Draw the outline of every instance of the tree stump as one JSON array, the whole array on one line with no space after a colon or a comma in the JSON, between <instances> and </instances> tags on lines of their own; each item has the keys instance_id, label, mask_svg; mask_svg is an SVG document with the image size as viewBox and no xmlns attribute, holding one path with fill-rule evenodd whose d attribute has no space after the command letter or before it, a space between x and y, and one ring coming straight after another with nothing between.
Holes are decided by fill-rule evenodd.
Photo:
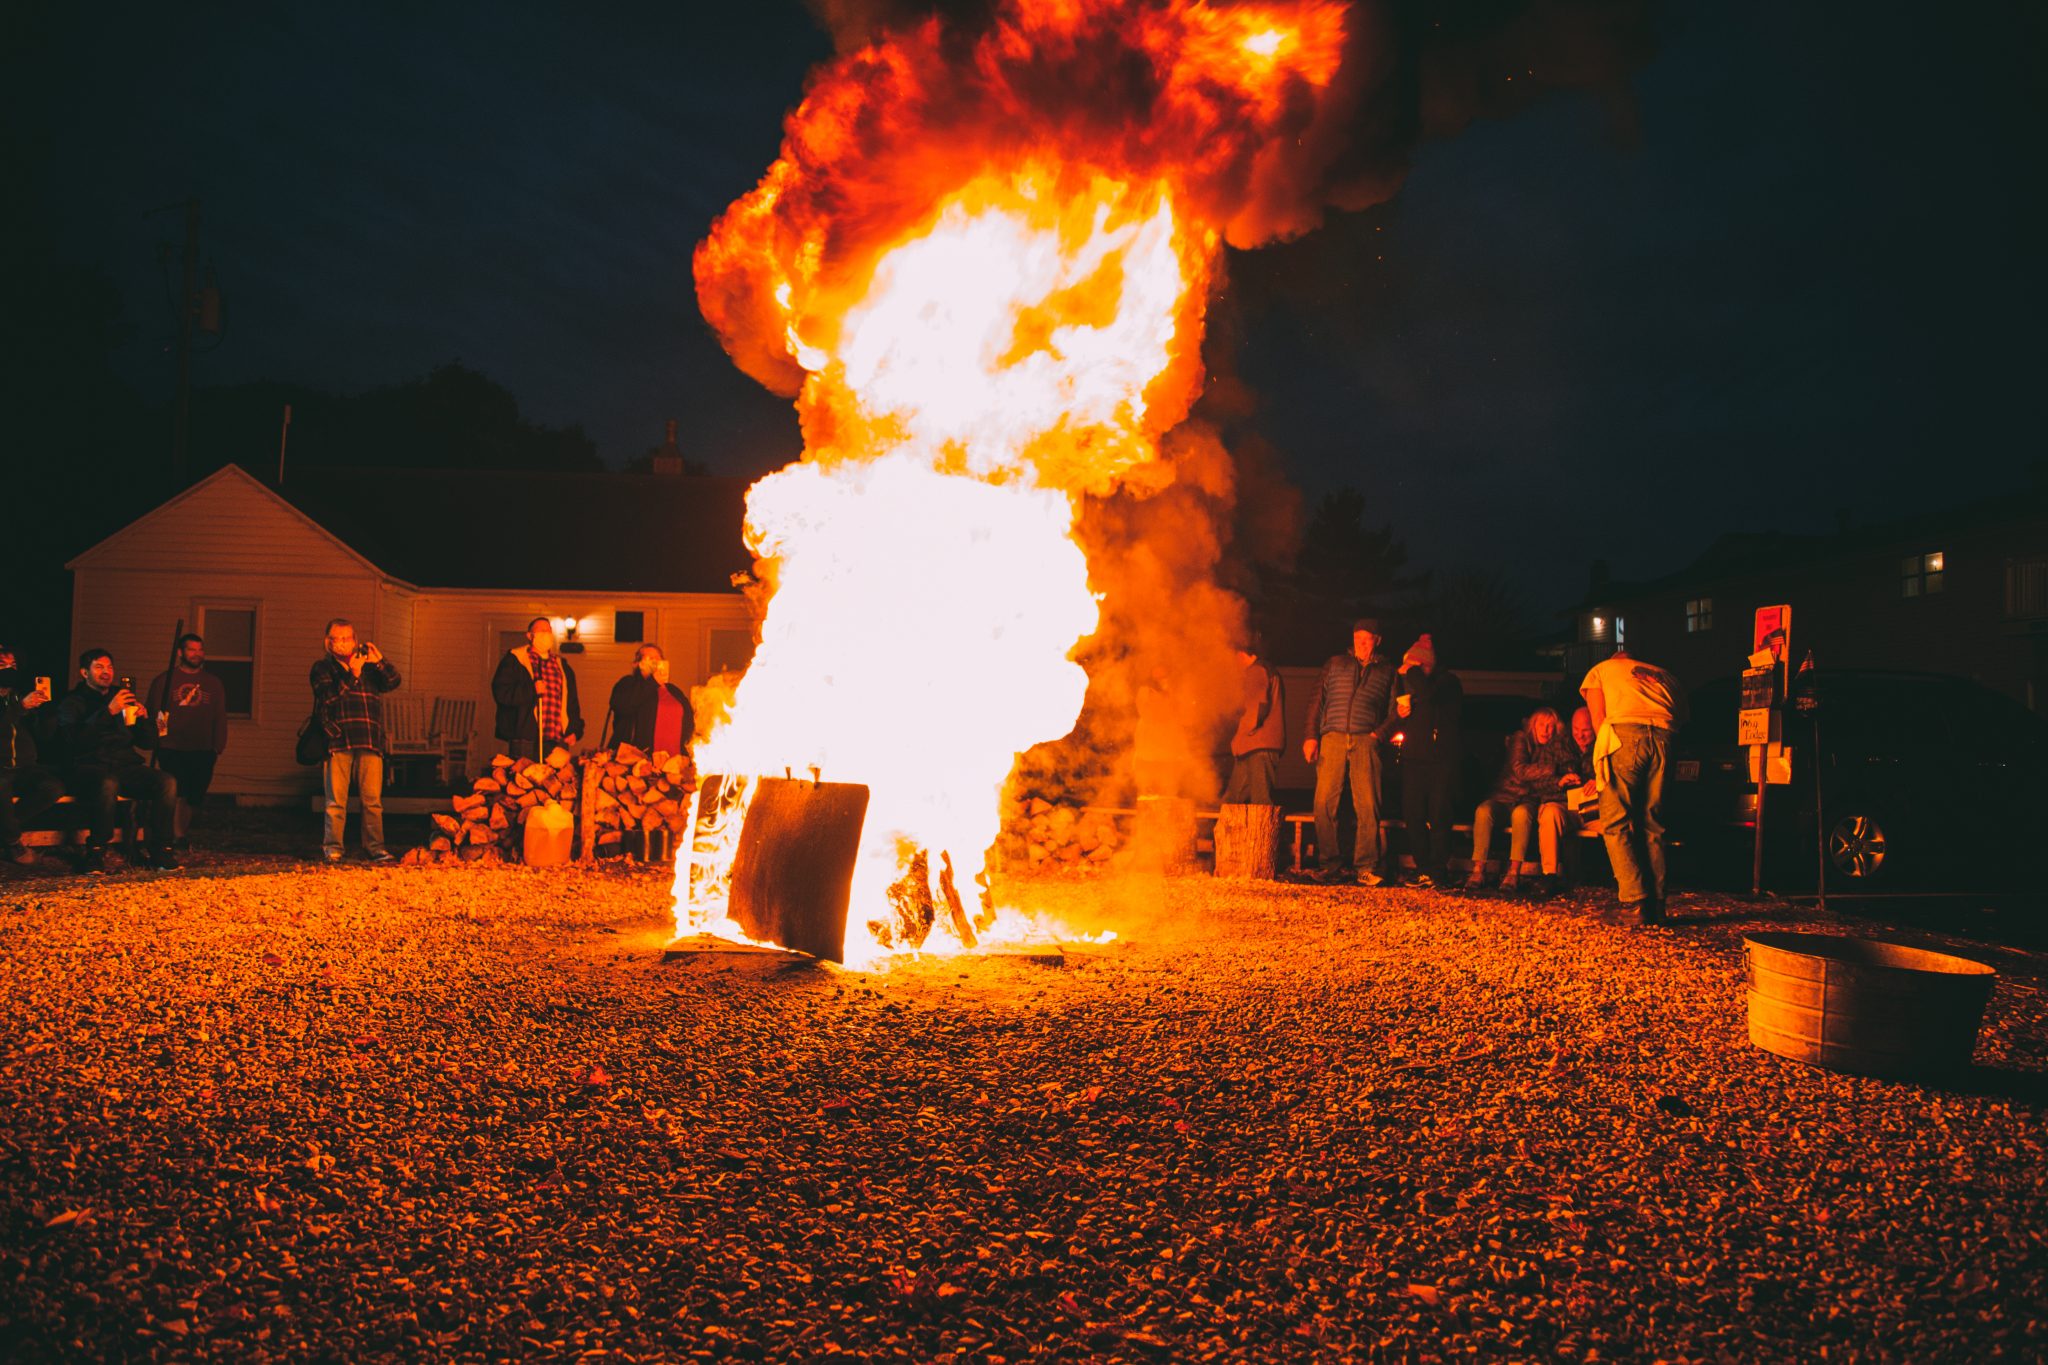
<instances>
[{"instance_id":1,"label":"tree stump","mask_svg":"<svg viewBox=\"0 0 2048 1365\"><path fill-rule=\"evenodd\" d=\"M1214 827L1215 873L1216 877L1272 881L1276 876L1282 811L1278 805L1222 804Z\"/></svg>"},{"instance_id":2,"label":"tree stump","mask_svg":"<svg viewBox=\"0 0 2048 1365\"><path fill-rule=\"evenodd\" d=\"M1183 874L1196 870L1197 821L1194 801L1180 798L1139 796L1133 832L1133 844L1136 858L1140 866L1173 875Z\"/></svg>"}]
</instances>

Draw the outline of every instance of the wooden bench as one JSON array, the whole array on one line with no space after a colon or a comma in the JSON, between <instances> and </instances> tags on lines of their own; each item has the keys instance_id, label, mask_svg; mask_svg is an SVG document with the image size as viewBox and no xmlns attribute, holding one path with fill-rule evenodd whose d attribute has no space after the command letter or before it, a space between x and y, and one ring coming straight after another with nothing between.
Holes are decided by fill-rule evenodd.
<instances>
[{"instance_id":1,"label":"wooden bench","mask_svg":"<svg viewBox=\"0 0 2048 1365\"><path fill-rule=\"evenodd\" d=\"M1292 868L1296 873L1304 869L1305 843L1314 824L1313 813L1293 813L1282 817L1291 827L1291 847ZM1398 819L1382 819L1380 823L1383 848L1390 832L1397 829L1405 832L1405 821ZM1573 833L1580 839L1598 839L1600 835L1597 825L1580 824ZM1472 832L1470 820L1451 826L1454 836L1469 840ZM1450 865L1455 870L1469 869L1471 860L1465 856L1453 856ZM1523 864L1523 872L1530 875L1541 870L1538 863L1530 861ZM1496 839L1509 833L1507 822L1501 822L1497 828ZM1401 866L1413 866L1411 855L1402 854ZM1677 841L1667 839L1667 845L1675 846Z\"/></svg>"},{"instance_id":2,"label":"wooden bench","mask_svg":"<svg viewBox=\"0 0 2048 1365\"><path fill-rule=\"evenodd\" d=\"M89 837L89 829L76 823L54 827L24 828L20 840L25 846L58 848L85 844ZM123 797L116 800L114 825L109 843L140 843L140 832L134 801ZM53 807L38 818L45 821L62 812L75 816L82 813L83 807L76 797L67 795L59 798Z\"/></svg>"}]
</instances>

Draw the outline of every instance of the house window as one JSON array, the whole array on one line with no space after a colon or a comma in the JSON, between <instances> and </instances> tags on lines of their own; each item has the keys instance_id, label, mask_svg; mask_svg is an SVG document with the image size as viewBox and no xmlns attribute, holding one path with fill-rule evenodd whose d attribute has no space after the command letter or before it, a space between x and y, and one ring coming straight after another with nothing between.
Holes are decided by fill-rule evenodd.
<instances>
[{"instance_id":1,"label":"house window","mask_svg":"<svg viewBox=\"0 0 2048 1365\"><path fill-rule=\"evenodd\" d=\"M638 643L645 641L644 612L636 610L620 610L615 613L614 643Z\"/></svg>"},{"instance_id":2,"label":"house window","mask_svg":"<svg viewBox=\"0 0 2048 1365\"><path fill-rule=\"evenodd\" d=\"M1944 552L1937 551L1905 557L1901 563L1903 596L1910 598L1940 593L1943 588L1945 557Z\"/></svg>"},{"instance_id":3,"label":"house window","mask_svg":"<svg viewBox=\"0 0 2048 1365\"><path fill-rule=\"evenodd\" d=\"M251 607L202 606L199 610L198 632L204 641L207 668L220 678L225 690L227 715L236 718L253 717L257 631L257 611Z\"/></svg>"},{"instance_id":4,"label":"house window","mask_svg":"<svg viewBox=\"0 0 2048 1365\"><path fill-rule=\"evenodd\" d=\"M2006 615L2011 618L2025 620L2048 617L2048 559L2009 561L2006 571Z\"/></svg>"},{"instance_id":5,"label":"house window","mask_svg":"<svg viewBox=\"0 0 2048 1365\"><path fill-rule=\"evenodd\" d=\"M1701 633L1711 629L1713 619L1712 598L1688 599L1685 604L1685 628L1688 633Z\"/></svg>"}]
</instances>

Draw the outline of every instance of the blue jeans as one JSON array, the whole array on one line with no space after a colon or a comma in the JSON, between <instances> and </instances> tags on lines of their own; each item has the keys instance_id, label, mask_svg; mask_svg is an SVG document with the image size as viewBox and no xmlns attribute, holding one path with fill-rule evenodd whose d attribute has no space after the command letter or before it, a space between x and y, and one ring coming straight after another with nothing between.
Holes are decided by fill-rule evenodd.
<instances>
[{"instance_id":1,"label":"blue jeans","mask_svg":"<svg viewBox=\"0 0 2048 1365\"><path fill-rule=\"evenodd\" d=\"M1353 867L1360 872L1376 870L1380 859L1380 766L1377 742L1372 736L1330 732L1319 737L1314 804L1318 861L1326 871L1341 865L1337 849L1338 809L1347 777L1356 819Z\"/></svg>"},{"instance_id":2,"label":"blue jeans","mask_svg":"<svg viewBox=\"0 0 2048 1365\"><path fill-rule=\"evenodd\" d=\"M326 806L323 848L330 856L339 856L343 850L346 817L352 775L355 782L362 809L362 839L365 852L372 856L384 852L382 793L383 757L378 751L367 749L337 749L330 752L323 772Z\"/></svg>"},{"instance_id":3,"label":"blue jeans","mask_svg":"<svg viewBox=\"0 0 2048 1365\"><path fill-rule=\"evenodd\" d=\"M1232 771L1221 800L1225 804L1243 804L1266 805L1276 804L1274 799L1279 753L1273 750L1257 750L1234 758Z\"/></svg>"},{"instance_id":4,"label":"blue jeans","mask_svg":"<svg viewBox=\"0 0 2048 1365\"><path fill-rule=\"evenodd\" d=\"M1659 728L1638 724L1623 724L1613 726L1620 747L1611 756L1611 779L1598 797L1603 836L1616 879L1619 900L1625 904L1661 903L1665 900L1666 862L1661 806L1669 733Z\"/></svg>"}]
</instances>

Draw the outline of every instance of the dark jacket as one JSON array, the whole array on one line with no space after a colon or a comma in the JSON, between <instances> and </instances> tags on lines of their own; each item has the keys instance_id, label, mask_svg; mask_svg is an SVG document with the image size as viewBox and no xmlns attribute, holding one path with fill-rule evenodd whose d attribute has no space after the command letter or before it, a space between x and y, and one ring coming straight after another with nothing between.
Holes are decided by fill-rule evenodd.
<instances>
[{"instance_id":1,"label":"dark jacket","mask_svg":"<svg viewBox=\"0 0 2048 1365\"><path fill-rule=\"evenodd\" d=\"M147 715L131 726L119 714L110 714L108 708L113 691L103 693L82 681L52 705L54 713L46 733L49 743L47 760L66 765L134 766L143 763L136 746L153 747L156 741L155 726Z\"/></svg>"},{"instance_id":2,"label":"dark jacket","mask_svg":"<svg viewBox=\"0 0 2048 1365\"><path fill-rule=\"evenodd\" d=\"M491 686L496 709L494 733L499 740L509 743L523 741L538 745L539 739L536 713L537 691L530 648L521 646L505 653L495 672ZM576 676L567 661L557 654L565 679L564 732L566 738L581 738L583 728Z\"/></svg>"},{"instance_id":3,"label":"dark jacket","mask_svg":"<svg viewBox=\"0 0 2048 1365\"><path fill-rule=\"evenodd\" d=\"M1398 721L1391 704L1396 676L1394 665L1377 657L1370 665L1361 665L1353 654L1347 653L1332 656L1319 673L1308 707L1305 738L1318 740L1325 733L1369 734L1384 740Z\"/></svg>"},{"instance_id":4,"label":"dark jacket","mask_svg":"<svg viewBox=\"0 0 2048 1365\"><path fill-rule=\"evenodd\" d=\"M662 684L635 669L620 679L611 691L609 706L612 717L611 744L629 744L651 753L653 749L659 696L662 688L683 707L682 740L687 746L693 729L693 714L687 694L674 683Z\"/></svg>"},{"instance_id":5,"label":"dark jacket","mask_svg":"<svg viewBox=\"0 0 2048 1365\"><path fill-rule=\"evenodd\" d=\"M34 766L38 761L38 749L32 732L37 726L37 714L54 709L55 702L47 703L36 712L27 711L22 701L34 685L33 680L17 670L0 670L0 770Z\"/></svg>"},{"instance_id":6,"label":"dark jacket","mask_svg":"<svg viewBox=\"0 0 2048 1365\"><path fill-rule=\"evenodd\" d=\"M1456 675L1440 667L1432 672L1415 666L1402 671L1396 695L1407 694L1411 700L1410 715L1398 723L1405 735L1401 757L1404 764L1431 762L1457 763L1461 758L1462 684Z\"/></svg>"},{"instance_id":7,"label":"dark jacket","mask_svg":"<svg viewBox=\"0 0 2048 1365\"><path fill-rule=\"evenodd\" d=\"M1241 757L1250 753L1283 750L1285 746L1285 715L1284 692L1281 677L1262 660L1254 660L1241 674L1241 715L1231 743L1231 754Z\"/></svg>"},{"instance_id":8,"label":"dark jacket","mask_svg":"<svg viewBox=\"0 0 2048 1365\"><path fill-rule=\"evenodd\" d=\"M1510 736L1507 758L1492 800L1509 804L1563 802L1562 776L1575 769L1578 750L1561 727L1548 744L1539 746L1526 728Z\"/></svg>"}]
</instances>

